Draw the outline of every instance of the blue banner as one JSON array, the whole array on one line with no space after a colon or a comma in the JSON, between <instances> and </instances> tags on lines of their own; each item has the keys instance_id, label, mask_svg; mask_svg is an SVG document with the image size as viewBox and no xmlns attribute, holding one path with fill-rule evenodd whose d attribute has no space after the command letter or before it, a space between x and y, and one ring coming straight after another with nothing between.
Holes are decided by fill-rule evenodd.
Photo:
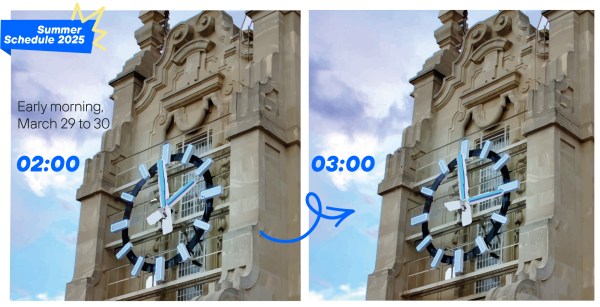
<instances>
[{"instance_id":1,"label":"blue banner","mask_svg":"<svg viewBox=\"0 0 600 307\"><path fill-rule=\"evenodd\" d=\"M1 49L10 55L12 50L16 49L23 50L29 50L82 53L91 53L94 36L92 29L95 21L83 23L81 20L1 20Z\"/></svg>"}]
</instances>

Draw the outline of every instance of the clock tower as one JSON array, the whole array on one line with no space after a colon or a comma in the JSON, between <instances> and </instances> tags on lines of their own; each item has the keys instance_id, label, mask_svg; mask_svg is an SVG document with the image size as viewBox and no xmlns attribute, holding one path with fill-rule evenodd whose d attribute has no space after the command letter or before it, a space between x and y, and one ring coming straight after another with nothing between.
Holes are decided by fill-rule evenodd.
<instances>
[{"instance_id":1,"label":"clock tower","mask_svg":"<svg viewBox=\"0 0 600 307\"><path fill-rule=\"evenodd\" d=\"M377 193L383 197L375 270L368 276L367 300L594 299L594 13L590 11L543 11L548 27L537 29L522 11L503 11L467 28L466 11L439 11L441 25L433 34L440 49L424 62L423 68L411 80L414 102L412 125L404 129L402 147L387 156L384 178ZM491 195L507 182L512 182L509 204L504 196L473 202L467 223L464 222L463 210L448 210L453 204L465 204L464 182L468 182L467 195ZM470 144L471 156L486 150L497 153L497 160L465 159L465 178L463 181L454 164L448 171L440 161L450 162L460 156L461 143ZM461 248L464 252L487 250L465 260L459 271L450 261L435 263L437 249L448 255ZM448 172L435 190L427 190L445 170ZM427 220L429 237L415 224ZM508 157L502 164L508 173L497 172L500 157ZM430 201L431 211L424 217L424 208ZM427 253L426 247L430 242L437 248ZM487 236L498 225L497 235ZM486 238L484 246L478 238Z\"/></svg>"},{"instance_id":2,"label":"clock tower","mask_svg":"<svg viewBox=\"0 0 600 307\"><path fill-rule=\"evenodd\" d=\"M168 29L167 11L143 11L138 15L142 26L133 34L141 50L124 63L123 70L109 83L113 88L114 109L111 129L104 133L100 150L93 158L85 161L84 181L76 196L81 205L74 275L66 288L66 300L298 300L300 296L300 247L277 244L263 239L259 235L260 229L286 237L299 236L300 157L300 13L296 11L246 11L246 25L253 24L253 29L239 29L228 13L221 11L204 11ZM220 187L218 193L203 197L211 187ZM173 199L172 211L168 206L169 199ZM169 259L180 263L171 266ZM200 228L201 240L197 241Z\"/></svg>"}]
</instances>

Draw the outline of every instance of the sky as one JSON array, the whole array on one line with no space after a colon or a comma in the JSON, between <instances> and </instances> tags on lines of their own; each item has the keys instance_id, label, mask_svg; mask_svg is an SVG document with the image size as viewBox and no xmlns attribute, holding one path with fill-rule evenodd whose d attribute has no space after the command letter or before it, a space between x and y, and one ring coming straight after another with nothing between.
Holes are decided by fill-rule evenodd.
<instances>
[{"instance_id":1,"label":"sky","mask_svg":"<svg viewBox=\"0 0 600 307\"><path fill-rule=\"evenodd\" d=\"M101 117L112 118L112 102L109 98L113 90L108 84L121 70L126 60L139 50L133 34L142 24L138 17L139 11L106 11L97 27L109 31L100 43L108 49L104 51L94 48L91 54L81 54L50 52L13 51L11 61L12 140L11 165L15 165L21 155L52 157L59 155L66 157L77 155L81 161L77 172L34 172L19 173L15 167L11 167L11 191L10 300L64 300L65 286L73 277L80 203L75 200L76 191L82 183L86 159L91 157L100 150L101 137L104 130L61 130L37 131L17 129L17 118L27 117L15 107L16 101L22 100L30 102L86 102L102 104L104 112ZM30 11L13 11L11 19L70 19L71 11L34 12ZM171 11L170 24L172 29L179 22L187 19L201 12ZM229 11L236 25L241 26L244 18L244 11ZM70 117L89 119L96 117L85 113L69 113ZM63 115L55 113L34 118L39 119L51 117L56 120ZM246 19L244 28L250 23ZM85 17L92 12L85 11Z\"/></svg>"},{"instance_id":2,"label":"sky","mask_svg":"<svg viewBox=\"0 0 600 307\"><path fill-rule=\"evenodd\" d=\"M420 70L424 61L438 49L433 33L441 24L438 18L438 11L311 11L309 19L309 160L320 154L326 158L335 154L342 160L354 155L360 158L369 155L375 157L375 168L369 172L309 172L309 190L318 194L324 206L351 208L357 211L335 229L335 221L322 221L310 237L309 299L324 300L364 300L368 275L374 272L380 214L381 198L377 193L377 186L383 179L386 155L392 153L401 146L403 129L411 123L413 100L409 95L413 88L408 81ZM470 28L498 11L469 11L468 23ZM542 11L526 11L532 25L538 25Z\"/></svg>"}]
</instances>

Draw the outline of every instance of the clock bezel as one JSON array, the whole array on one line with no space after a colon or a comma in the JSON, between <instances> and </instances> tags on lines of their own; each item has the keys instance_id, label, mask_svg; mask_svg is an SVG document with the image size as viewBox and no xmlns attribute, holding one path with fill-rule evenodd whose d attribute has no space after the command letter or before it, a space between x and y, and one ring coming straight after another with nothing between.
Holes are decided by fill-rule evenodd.
<instances>
[{"instance_id":1,"label":"clock bezel","mask_svg":"<svg viewBox=\"0 0 600 307\"><path fill-rule=\"evenodd\" d=\"M434 191L432 196L422 194L425 198L423 213L429 214L435 193L440 185L447 175L453 172L457 165L457 158L456 158L447 164L449 172L447 173L440 173L429 188ZM499 231L503 224L490 218L492 223L492 227L485 236L484 239L485 244L489 246L492 240L497 236ZM504 193L502 196L502 204L498 213L500 215L505 217L508 211L510 204L510 193ZM481 253L478 246L476 246L464 254L463 261L465 262L480 255ZM511 182L510 175L507 165L503 165L500 169L504 185ZM489 150L488 154L485 158L492 161L492 163L496 163L503 157L492 150ZM429 221L426 221L421 224L422 232L422 239L425 239L430 234L429 225ZM447 255L444 250L444 253L440 262L452 265L454 260L454 255ZM438 250L435 246L432 240L426 247L427 251L434 258ZM469 150L469 157L479 157L482 148Z\"/></svg>"}]
</instances>

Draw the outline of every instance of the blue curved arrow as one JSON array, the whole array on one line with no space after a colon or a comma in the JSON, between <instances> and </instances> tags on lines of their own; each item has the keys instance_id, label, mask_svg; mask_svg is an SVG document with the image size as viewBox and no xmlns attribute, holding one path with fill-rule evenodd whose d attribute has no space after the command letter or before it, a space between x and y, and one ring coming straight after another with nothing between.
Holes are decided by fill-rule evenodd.
<instances>
[{"instance_id":1,"label":"blue curved arrow","mask_svg":"<svg viewBox=\"0 0 600 307\"><path fill-rule=\"evenodd\" d=\"M329 210L342 212L338 215L327 215L322 213L322 204L320 199L317 194L313 192L309 192L306 196L305 200L306 204L311 211L316 214L316 218L313 224L306 233L296 238L288 239L282 239L273 237L268 235L262 230L259 231L264 238L274 242L279 243L287 244L297 242L305 238L312 233L317 226L321 218L333 220L338 219L334 227L338 227L339 224L349 216L356 211L352 209L329 207L325 207ZM315 199L317 203L317 210L313 207L310 201L311 196Z\"/></svg>"}]
</instances>

